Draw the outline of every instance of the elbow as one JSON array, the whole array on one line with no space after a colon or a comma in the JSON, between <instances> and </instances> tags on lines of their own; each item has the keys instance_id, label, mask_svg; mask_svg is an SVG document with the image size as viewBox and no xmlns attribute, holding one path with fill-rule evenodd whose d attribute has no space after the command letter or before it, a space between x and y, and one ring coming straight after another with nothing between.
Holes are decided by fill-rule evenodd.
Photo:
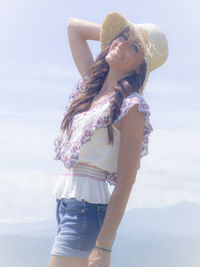
<instances>
[{"instance_id":1,"label":"elbow","mask_svg":"<svg viewBox=\"0 0 200 267\"><path fill-rule=\"evenodd\" d=\"M70 17L69 20L68 18L67 29L70 28L74 25L76 18Z\"/></svg>"},{"instance_id":2,"label":"elbow","mask_svg":"<svg viewBox=\"0 0 200 267\"><path fill-rule=\"evenodd\" d=\"M125 179L120 181L116 181L115 187L115 191L120 192L126 192L126 193L131 191L136 181L135 177L134 179Z\"/></svg>"}]
</instances>

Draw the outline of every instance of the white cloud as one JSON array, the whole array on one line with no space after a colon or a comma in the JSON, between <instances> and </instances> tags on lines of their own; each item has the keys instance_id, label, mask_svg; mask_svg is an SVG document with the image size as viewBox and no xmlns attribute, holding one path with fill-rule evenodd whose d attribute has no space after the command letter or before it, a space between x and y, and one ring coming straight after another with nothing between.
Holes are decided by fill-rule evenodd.
<instances>
[{"instance_id":1,"label":"white cloud","mask_svg":"<svg viewBox=\"0 0 200 267\"><path fill-rule=\"evenodd\" d=\"M129 202L128 210L134 207L161 207L179 202L184 200L200 203L200 195L199 197L200 186L199 173L200 175L199 156L199 152L200 142L198 137L200 133L200 131L185 130L179 131L175 131L163 129L156 129L154 133L151 137L149 149L149 155L143 158L142 169L138 171L136 182L134 186L131 198Z\"/></svg>"},{"instance_id":2,"label":"white cloud","mask_svg":"<svg viewBox=\"0 0 200 267\"><path fill-rule=\"evenodd\" d=\"M51 194L52 180L52 176L40 170L30 170L26 171L20 170L21 171L10 172L0 171L1 182L0 195L1 195L0 208L1 212L0 219L1 222L26 222L49 219L50 218L55 217L55 198Z\"/></svg>"}]
</instances>

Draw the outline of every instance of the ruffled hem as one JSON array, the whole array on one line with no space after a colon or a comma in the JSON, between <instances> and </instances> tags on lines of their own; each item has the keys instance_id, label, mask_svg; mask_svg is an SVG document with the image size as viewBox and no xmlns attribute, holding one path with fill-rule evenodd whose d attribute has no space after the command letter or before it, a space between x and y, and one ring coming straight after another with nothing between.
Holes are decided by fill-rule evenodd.
<instances>
[{"instance_id":1,"label":"ruffled hem","mask_svg":"<svg viewBox=\"0 0 200 267\"><path fill-rule=\"evenodd\" d=\"M84 199L89 202L92 203L105 203L105 204L109 202L111 195L105 182L99 181L85 177L77 177L71 176L73 177L66 177L65 175L61 175L58 180L54 186L52 191L51 194L57 196L55 197L59 199L64 198L70 198L74 197L78 200L80 200Z\"/></svg>"}]
</instances>

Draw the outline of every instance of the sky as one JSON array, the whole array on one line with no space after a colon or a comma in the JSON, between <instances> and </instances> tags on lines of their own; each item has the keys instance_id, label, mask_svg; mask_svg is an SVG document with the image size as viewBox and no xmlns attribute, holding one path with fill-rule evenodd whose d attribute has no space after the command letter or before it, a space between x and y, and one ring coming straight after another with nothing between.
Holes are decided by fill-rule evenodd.
<instances>
[{"instance_id":1,"label":"sky","mask_svg":"<svg viewBox=\"0 0 200 267\"><path fill-rule=\"evenodd\" d=\"M130 21L134 23L155 23L163 30L168 40L169 48L169 56L166 63L151 73L144 91L144 96L150 107L151 114L150 119L153 129L149 139L149 154L142 159L141 166L131 193L126 210L143 207L159 208L185 201L200 203L200 182L199 178L200 170L199 160L200 156L200 128L199 124L200 110L200 94L198 85L200 56L199 49L200 1L143 1L104 1L67 1L9 0L0 2L0 71L1 75L0 84L0 128L0 143L1 147L0 162L0 222L30 222L55 218L55 197L50 194L63 168L62 162L54 160L54 148L53 141L59 133L59 129L69 94L81 77L73 61L68 42L66 27L69 18L74 17L101 24L107 13L115 10L120 12ZM94 57L100 52L100 42L89 40L88 42ZM108 188L112 192L113 186Z\"/></svg>"}]
</instances>

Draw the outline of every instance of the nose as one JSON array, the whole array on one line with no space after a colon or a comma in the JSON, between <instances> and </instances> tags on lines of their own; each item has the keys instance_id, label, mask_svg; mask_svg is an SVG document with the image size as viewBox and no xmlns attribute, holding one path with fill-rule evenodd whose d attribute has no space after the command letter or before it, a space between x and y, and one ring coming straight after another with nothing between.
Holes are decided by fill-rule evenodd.
<instances>
[{"instance_id":1,"label":"nose","mask_svg":"<svg viewBox=\"0 0 200 267\"><path fill-rule=\"evenodd\" d=\"M122 50L123 51L127 45L128 41L126 40L118 42L118 44L117 48L121 51Z\"/></svg>"}]
</instances>

